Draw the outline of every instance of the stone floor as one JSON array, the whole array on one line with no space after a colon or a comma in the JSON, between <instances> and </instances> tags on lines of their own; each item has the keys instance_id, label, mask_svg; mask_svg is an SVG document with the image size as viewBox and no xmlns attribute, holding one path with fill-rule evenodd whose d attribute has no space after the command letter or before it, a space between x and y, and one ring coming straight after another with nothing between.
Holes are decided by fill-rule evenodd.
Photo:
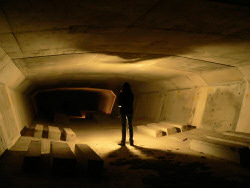
<instances>
[{"instance_id":1,"label":"stone floor","mask_svg":"<svg viewBox=\"0 0 250 188\"><path fill-rule=\"evenodd\" d=\"M214 132L197 129L158 138L153 138L140 134L135 131L134 140L135 138L135 146L133 147L128 144L124 147L117 145L120 139L121 134L119 121L94 121L76 120L65 124L55 125L61 127L69 127L76 133L77 137L76 141L69 144L73 151L75 143L84 143L89 145L104 161L104 170L102 178L87 178L78 173L74 173L70 176L59 176L50 173L49 166L49 141L46 137L42 139L43 169L38 173L24 173L22 170L22 162L29 143L31 139L35 139L32 135L32 129L26 131L13 147L2 155L0 159L0 175L1 187L84 187L117 187L121 188L126 187L162 187L185 186L200 186L204 187L219 186L236 186L238 187L250 185L250 169L235 163L189 150L189 140L205 134L210 136Z\"/></svg>"}]
</instances>

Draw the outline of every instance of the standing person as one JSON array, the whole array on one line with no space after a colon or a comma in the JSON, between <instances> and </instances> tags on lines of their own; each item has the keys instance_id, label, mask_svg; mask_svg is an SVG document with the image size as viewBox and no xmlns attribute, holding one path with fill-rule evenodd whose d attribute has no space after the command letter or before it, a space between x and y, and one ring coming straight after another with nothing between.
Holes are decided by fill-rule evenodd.
<instances>
[{"instance_id":1,"label":"standing person","mask_svg":"<svg viewBox=\"0 0 250 188\"><path fill-rule=\"evenodd\" d=\"M133 134L132 120L133 116L133 104L134 96L133 94L129 83L125 82L123 85L122 91L118 97L118 102L120 110L122 127L122 138L121 143L118 144L125 147L126 137L126 127L127 121L128 119L129 131L130 139L129 139L131 147L132 146L134 145Z\"/></svg>"}]
</instances>

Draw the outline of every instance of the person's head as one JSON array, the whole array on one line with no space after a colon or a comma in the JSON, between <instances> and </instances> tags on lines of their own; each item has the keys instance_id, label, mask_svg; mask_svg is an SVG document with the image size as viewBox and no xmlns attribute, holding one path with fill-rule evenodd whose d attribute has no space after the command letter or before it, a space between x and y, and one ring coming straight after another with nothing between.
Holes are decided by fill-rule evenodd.
<instances>
[{"instance_id":1,"label":"person's head","mask_svg":"<svg viewBox=\"0 0 250 188\"><path fill-rule=\"evenodd\" d=\"M127 92L131 91L131 88L129 83L127 82L126 81L123 85L122 92Z\"/></svg>"}]
</instances>

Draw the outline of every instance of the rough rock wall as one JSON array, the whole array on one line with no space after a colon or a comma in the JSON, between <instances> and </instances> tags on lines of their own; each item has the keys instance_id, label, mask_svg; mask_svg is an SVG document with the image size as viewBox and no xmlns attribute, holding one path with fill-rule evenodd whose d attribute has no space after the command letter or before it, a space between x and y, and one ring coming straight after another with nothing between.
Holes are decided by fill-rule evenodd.
<instances>
[{"instance_id":1,"label":"rough rock wall","mask_svg":"<svg viewBox=\"0 0 250 188\"><path fill-rule=\"evenodd\" d=\"M1 84L0 87L0 111L2 118L3 121L1 123L1 131L3 135L3 138L5 142L7 148L11 147L13 145L20 135L19 129L17 124L12 106L9 95L8 94L7 87Z\"/></svg>"},{"instance_id":2,"label":"rough rock wall","mask_svg":"<svg viewBox=\"0 0 250 188\"><path fill-rule=\"evenodd\" d=\"M34 118L33 110L32 109L32 105L28 97L22 93L16 90L10 89L8 89L8 91L12 105L12 106L16 120L19 130L20 132L24 127L28 127L31 125Z\"/></svg>"},{"instance_id":3,"label":"rough rock wall","mask_svg":"<svg viewBox=\"0 0 250 188\"><path fill-rule=\"evenodd\" d=\"M183 90L167 91L164 96L164 100L160 121L164 120L170 122L182 124L191 124L193 118L196 102L197 89L187 89Z\"/></svg>"},{"instance_id":4,"label":"rough rock wall","mask_svg":"<svg viewBox=\"0 0 250 188\"><path fill-rule=\"evenodd\" d=\"M212 129L220 131L232 130L236 130L237 122L238 124L239 115L241 110L243 98L245 93L246 86L247 85L243 83L241 84L235 84L227 86L221 86L209 87L208 89L206 106L202 120L201 127L207 129Z\"/></svg>"},{"instance_id":5,"label":"rough rock wall","mask_svg":"<svg viewBox=\"0 0 250 188\"><path fill-rule=\"evenodd\" d=\"M7 54L0 48L0 141L1 139L0 146L0 152L5 149L9 148L13 145L20 135L20 132L24 126L31 124L32 119L31 106L29 106L28 101L24 94L16 89L19 85L25 81L25 77L22 73L14 64Z\"/></svg>"},{"instance_id":6,"label":"rough rock wall","mask_svg":"<svg viewBox=\"0 0 250 188\"><path fill-rule=\"evenodd\" d=\"M207 79L209 79L209 84L201 87L181 89L177 88L173 90L159 88L158 91L154 88L151 93L148 88L148 91L137 95L137 99L135 115L136 119L148 122L158 122L163 120L174 123L183 124L190 124L203 129L210 129L219 131L234 130L246 132L250 132L250 126L248 126L248 122L250 122L250 117L248 112L250 109L250 100L248 96L249 89L247 89L248 82L244 81L237 71L237 76L233 75L227 83L226 72L230 76L229 70L225 70L226 74L221 74L223 78L218 77L218 71L207 74ZM213 74L217 74L217 78L213 78ZM236 71L234 69L230 71ZM238 79L232 79L234 77ZM189 85L185 85L186 88Z\"/></svg>"},{"instance_id":7,"label":"rough rock wall","mask_svg":"<svg viewBox=\"0 0 250 188\"><path fill-rule=\"evenodd\" d=\"M159 121L160 116L162 108L164 98L161 92L153 92L151 93L144 93L137 95L137 98L135 108L135 119L144 122L155 122Z\"/></svg>"}]
</instances>

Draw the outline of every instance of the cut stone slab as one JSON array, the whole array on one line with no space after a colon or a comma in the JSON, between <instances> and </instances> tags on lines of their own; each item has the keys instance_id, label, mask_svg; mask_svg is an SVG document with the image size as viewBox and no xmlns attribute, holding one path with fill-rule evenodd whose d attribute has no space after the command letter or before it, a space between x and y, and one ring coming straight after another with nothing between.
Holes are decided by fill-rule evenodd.
<instances>
[{"instance_id":1,"label":"cut stone slab","mask_svg":"<svg viewBox=\"0 0 250 188\"><path fill-rule=\"evenodd\" d=\"M159 129L151 128L153 127L148 127L144 125L141 125L137 126L137 131L144 134L154 137L160 137L166 135L166 132L163 131Z\"/></svg>"},{"instance_id":2,"label":"cut stone slab","mask_svg":"<svg viewBox=\"0 0 250 188\"><path fill-rule=\"evenodd\" d=\"M249 165L249 149L247 146L243 146L238 144L225 142L224 141L214 140L206 138L199 138L201 139L196 139L190 140L190 149L198 152L202 152L216 157L231 161L242 164L246 164Z\"/></svg>"},{"instance_id":3,"label":"cut stone slab","mask_svg":"<svg viewBox=\"0 0 250 188\"><path fill-rule=\"evenodd\" d=\"M161 122L158 123L161 124L162 124L170 126L177 128L177 132L183 132L188 130L188 126L187 125L183 125L179 124L171 123L165 121L161 121Z\"/></svg>"},{"instance_id":4,"label":"cut stone slab","mask_svg":"<svg viewBox=\"0 0 250 188\"><path fill-rule=\"evenodd\" d=\"M30 137L27 137L21 136L17 141L10 149L12 151L27 151L29 147L31 141Z\"/></svg>"},{"instance_id":5,"label":"cut stone slab","mask_svg":"<svg viewBox=\"0 0 250 188\"><path fill-rule=\"evenodd\" d=\"M33 140L31 141L25 156L24 158L23 165L23 170L27 172L39 172L41 169L41 141L39 140Z\"/></svg>"},{"instance_id":6,"label":"cut stone slab","mask_svg":"<svg viewBox=\"0 0 250 188\"><path fill-rule=\"evenodd\" d=\"M42 154L49 154L50 152L50 140L46 139L42 139L41 142L42 142L41 151Z\"/></svg>"},{"instance_id":7,"label":"cut stone slab","mask_svg":"<svg viewBox=\"0 0 250 188\"><path fill-rule=\"evenodd\" d=\"M34 137L41 138L42 138L43 132L43 125L41 124L36 124L34 133Z\"/></svg>"},{"instance_id":8,"label":"cut stone slab","mask_svg":"<svg viewBox=\"0 0 250 188\"><path fill-rule=\"evenodd\" d=\"M73 131L72 129L68 128L63 128L63 133L65 136L66 141L75 141L76 135Z\"/></svg>"},{"instance_id":9,"label":"cut stone slab","mask_svg":"<svg viewBox=\"0 0 250 188\"><path fill-rule=\"evenodd\" d=\"M61 132L59 128L57 127L52 126L48 126L48 138L51 139L60 140L61 136Z\"/></svg>"},{"instance_id":10,"label":"cut stone slab","mask_svg":"<svg viewBox=\"0 0 250 188\"><path fill-rule=\"evenodd\" d=\"M50 145L50 161L52 172L62 174L69 174L74 173L75 169L76 160L73 153L67 143L63 142L54 142L52 141Z\"/></svg>"},{"instance_id":11,"label":"cut stone slab","mask_svg":"<svg viewBox=\"0 0 250 188\"><path fill-rule=\"evenodd\" d=\"M175 127L165 124L151 123L153 124L147 124L148 127L152 127L153 128L162 130L162 131L166 132L167 135L169 135L177 133L177 129Z\"/></svg>"},{"instance_id":12,"label":"cut stone slab","mask_svg":"<svg viewBox=\"0 0 250 188\"><path fill-rule=\"evenodd\" d=\"M216 136L206 136L206 138L216 140L230 143L237 144L249 147L250 149L250 139L246 139L239 137L237 137L225 135L218 136L218 135Z\"/></svg>"},{"instance_id":13,"label":"cut stone slab","mask_svg":"<svg viewBox=\"0 0 250 188\"><path fill-rule=\"evenodd\" d=\"M86 175L90 177L97 176L101 176L103 171L103 166L104 162L99 155L88 146L89 145L83 144L76 144L74 153L78 162L81 166L82 170L80 170L86 174Z\"/></svg>"},{"instance_id":14,"label":"cut stone slab","mask_svg":"<svg viewBox=\"0 0 250 188\"><path fill-rule=\"evenodd\" d=\"M238 137L243 138L250 139L250 133L239 132L233 131L226 131L222 133L222 134L230 136Z\"/></svg>"}]
</instances>

